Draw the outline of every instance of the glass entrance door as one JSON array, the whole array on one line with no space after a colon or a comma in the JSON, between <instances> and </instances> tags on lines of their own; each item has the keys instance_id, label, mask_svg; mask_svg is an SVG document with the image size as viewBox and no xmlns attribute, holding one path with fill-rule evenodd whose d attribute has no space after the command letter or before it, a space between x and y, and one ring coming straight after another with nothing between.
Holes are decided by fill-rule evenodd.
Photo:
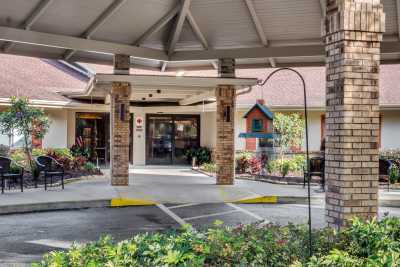
<instances>
[{"instance_id":1,"label":"glass entrance door","mask_svg":"<svg viewBox=\"0 0 400 267\"><path fill-rule=\"evenodd\" d=\"M189 164L186 159L186 151L190 148L199 147L200 143L200 119L199 115L160 115L147 115L146 148L146 164L156 164L160 165L165 164Z\"/></svg>"},{"instance_id":2,"label":"glass entrance door","mask_svg":"<svg viewBox=\"0 0 400 267\"><path fill-rule=\"evenodd\" d=\"M147 130L147 164L171 164L172 158L172 144L173 126L173 122L172 117L160 116L149 116L147 122L148 127Z\"/></svg>"},{"instance_id":3,"label":"glass entrance door","mask_svg":"<svg viewBox=\"0 0 400 267\"><path fill-rule=\"evenodd\" d=\"M199 117L176 117L174 121L174 128L175 132L174 137L174 149L173 158L174 164L191 164L187 160L185 154L188 149L193 148L199 147Z\"/></svg>"}]
</instances>

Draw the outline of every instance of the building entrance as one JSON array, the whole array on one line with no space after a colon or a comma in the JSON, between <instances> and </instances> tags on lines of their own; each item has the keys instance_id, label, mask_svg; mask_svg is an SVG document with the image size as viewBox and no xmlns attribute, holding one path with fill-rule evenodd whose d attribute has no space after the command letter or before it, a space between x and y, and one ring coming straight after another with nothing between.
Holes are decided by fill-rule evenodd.
<instances>
[{"instance_id":1,"label":"building entrance","mask_svg":"<svg viewBox=\"0 0 400 267\"><path fill-rule=\"evenodd\" d=\"M196 148L200 146L200 115L175 115L153 114L148 114L146 118L146 164L165 165L175 164L178 165L189 164L186 158L186 151L191 148Z\"/></svg>"}]
</instances>

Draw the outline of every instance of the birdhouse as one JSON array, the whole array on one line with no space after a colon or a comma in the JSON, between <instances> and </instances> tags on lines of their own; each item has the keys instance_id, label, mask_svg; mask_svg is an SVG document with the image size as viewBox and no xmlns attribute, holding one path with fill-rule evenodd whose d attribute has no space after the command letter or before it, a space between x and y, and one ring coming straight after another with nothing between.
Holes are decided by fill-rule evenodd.
<instances>
[{"instance_id":1,"label":"birdhouse","mask_svg":"<svg viewBox=\"0 0 400 267\"><path fill-rule=\"evenodd\" d=\"M273 137L273 114L264 104L264 100L257 100L256 104L243 116L246 120L246 133L240 133L239 137L246 138L246 150L252 151L256 151L259 147L263 147L267 146L272 145Z\"/></svg>"}]
</instances>

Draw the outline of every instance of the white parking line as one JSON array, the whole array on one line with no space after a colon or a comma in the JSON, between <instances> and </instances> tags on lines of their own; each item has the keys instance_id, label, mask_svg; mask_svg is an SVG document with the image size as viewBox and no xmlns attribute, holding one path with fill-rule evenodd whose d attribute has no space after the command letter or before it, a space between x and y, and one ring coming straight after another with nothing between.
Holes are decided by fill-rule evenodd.
<instances>
[{"instance_id":1,"label":"white parking line","mask_svg":"<svg viewBox=\"0 0 400 267\"><path fill-rule=\"evenodd\" d=\"M263 221L268 223L267 220L266 220L260 216L254 213L240 207L234 204L230 203L224 203L227 205L252 217L256 219L261 221L262 219Z\"/></svg>"},{"instance_id":2,"label":"white parking line","mask_svg":"<svg viewBox=\"0 0 400 267\"><path fill-rule=\"evenodd\" d=\"M222 212L209 214L201 215L192 217L184 218L185 222L186 221L197 219L210 217L223 215L230 214L235 212L239 212L239 210L230 210L228 211Z\"/></svg>"},{"instance_id":3,"label":"white parking line","mask_svg":"<svg viewBox=\"0 0 400 267\"><path fill-rule=\"evenodd\" d=\"M165 206L166 205L161 204L157 204L158 209L159 208L172 218L179 224L182 226L186 224L185 220L181 218Z\"/></svg>"},{"instance_id":4,"label":"white parking line","mask_svg":"<svg viewBox=\"0 0 400 267\"><path fill-rule=\"evenodd\" d=\"M188 203L186 204L182 204L174 206L170 206L167 208L172 209L187 207L199 205L202 203Z\"/></svg>"}]
</instances>

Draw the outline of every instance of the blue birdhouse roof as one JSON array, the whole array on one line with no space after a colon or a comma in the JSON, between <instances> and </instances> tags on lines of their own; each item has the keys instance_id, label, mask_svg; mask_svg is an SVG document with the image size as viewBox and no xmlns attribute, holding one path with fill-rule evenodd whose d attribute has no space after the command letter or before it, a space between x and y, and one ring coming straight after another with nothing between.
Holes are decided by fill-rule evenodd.
<instances>
[{"instance_id":1,"label":"blue birdhouse roof","mask_svg":"<svg viewBox=\"0 0 400 267\"><path fill-rule=\"evenodd\" d=\"M256 108L257 108L267 117L272 120L273 120L274 114L265 106L259 103L256 103L244 116L244 118L247 118L250 113Z\"/></svg>"}]
</instances>

